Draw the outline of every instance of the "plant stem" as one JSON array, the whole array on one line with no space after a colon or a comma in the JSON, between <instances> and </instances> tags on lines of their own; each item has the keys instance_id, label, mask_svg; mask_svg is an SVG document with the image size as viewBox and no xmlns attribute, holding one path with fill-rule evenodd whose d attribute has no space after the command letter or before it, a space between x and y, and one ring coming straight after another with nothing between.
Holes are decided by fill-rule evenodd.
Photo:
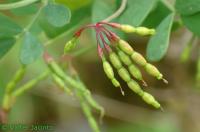
<instances>
[{"instance_id":1,"label":"plant stem","mask_svg":"<svg viewBox=\"0 0 200 132\"><path fill-rule=\"evenodd\" d=\"M175 12L176 11L173 5L167 0L160 0L173 12Z\"/></svg>"},{"instance_id":2,"label":"plant stem","mask_svg":"<svg viewBox=\"0 0 200 132\"><path fill-rule=\"evenodd\" d=\"M31 4L37 1L40 1L38 0L23 0L21 1L20 1L12 3L4 4L0 4L0 10L8 10L12 9L26 6Z\"/></svg>"},{"instance_id":3,"label":"plant stem","mask_svg":"<svg viewBox=\"0 0 200 132\"><path fill-rule=\"evenodd\" d=\"M125 9L127 4L127 0L122 0L121 4L118 10L110 16L103 20L101 21L108 22L118 17Z\"/></svg>"},{"instance_id":4,"label":"plant stem","mask_svg":"<svg viewBox=\"0 0 200 132\"><path fill-rule=\"evenodd\" d=\"M40 81L45 79L49 74L48 70L47 72L46 70L45 72L38 76L38 77L31 80L22 86L17 89L17 90L12 93L12 97L16 98L17 97L21 95L27 91L28 90L29 90L34 86Z\"/></svg>"},{"instance_id":5,"label":"plant stem","mask_svg":"<svg viewBox=\"0 0 200 132\"><path fill-rule=\"evenodd\" d=\"M48 1L49 0L43 0L41 7L39 9L31 21L24 29L21 33L15 36L16 40L17 39L22 36L27 32L28 32L33 25L36 21L37 19L40 15L42 10L46 5Z\"/></svg>"},{"instance_id":6,"label":"plant stem","mask_svg":"<svg viewBox=\"0 0 200 132\"><path fill-rule=\"evenodd\" d=\"M84 23L89 19L87 18L83 20L78 24L76 25L78 26L74 26L74 27L69 29L69 30L66 31L54 38L49 40L43 44L45 45L43 46L48 46L52 44L54 42L61 38L66 36L71 33L75 31L79 26L80 25Z\"/></svg>"}]
</instances>

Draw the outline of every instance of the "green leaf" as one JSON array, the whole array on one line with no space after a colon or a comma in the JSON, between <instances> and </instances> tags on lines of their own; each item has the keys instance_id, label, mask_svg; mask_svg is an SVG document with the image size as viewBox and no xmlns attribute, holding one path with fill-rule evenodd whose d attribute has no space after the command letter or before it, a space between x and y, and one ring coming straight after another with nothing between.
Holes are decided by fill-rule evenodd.
<instances>
[{"instance_id":1,"label":"green leaf","mask_svg":"<svg viewBox=\"0 0 200 132\"><path fill-rule=\"evenodd\" d=\"M200 0L176 0L176 2L175 7L180 14L185 15L191 15L200 11Z\"/></svg>"},{"instance_id":2,"label":"green leaf","mask_svg":"<svg viewBox=\"0 0 200 132\"><path fill-rule=\"evenodd\" d=\"M151 11L155 5L157 1L158 0L128 0L127 6L126 9L119 18L119 23L128 24L135 26L140 26L145 19Z\"/></svg>"},{"instance_id":3,"label":"green leaf","mask_svg":"<svg viewBox=\"0 0 200 132\"><path fill-rule=\"evenodd\" d=\"M19 34L22 30L22 28L12 20L8 17L3 15L0 13L0 37L14 36L15 35Z\"/></svg>"},{"instance_id":4,"label":"green leaf","mask_svg":"<svg viewBox=\"0 0 200 132\"><path fill-rule=\"evenodd\" d=\"M40 57L43 51L43 48L41 44L37 38L32 34L29 32L27 32L24 36L20 53L20 60L22 64L29 64L33 62Z\"/></svg>"},{"instance_id":5,"label":"green leaf","mask_svg":"<svg viewBox=\"0 0 200 132\"><path fill-rule=\"evenodd\" d=\"M169 39L172 26L174 15L175 14L171 14L167 16L160 24L157 28L156 31L156 33L150 40L147 47L147 56L148 60L153 61L158 61L163 58L167 51L169 43Z\"/></svg>"},{"instance_id":6,"label":"green leaf","mask_svg":"<svg viewBox=\"0 0 200 132\"><path fill-rule=\"evenodd\" d=\"M101 21L106 18L112 14L113 14L113 13L116 9L117 8L116 4L112 1L104 0L95 0L92 7L92 22L95 23Z\"/></svg>"},{"instance_id":7,"label":"green leaf","mask_svg":"<svg viewBox=\"0 0 200 132\"><path fill-rule=\"evenodd\" d=\"M32 3L34 4L30 4L30 5L18 8L12 9L11 12L12 13L15 15L21 16L24 15L29 15L33 14L37 12L38 8L36 3ZM7 0L10 2L17 2L21 0L19 0Z\"/></svg>"},{"instance_id":8,"label":"green leaf","mask_svg":"<svg viewBox=\"0 0 200 132\"><path fill-rule=\"evenodd\" d=\"M54 0L58 3L60 3L65 5L71 9L69 10L76 10L87 6L93 2L93 0Z\"/></svg>"},{"instance_id":9,"label":"green leaf","mask_svg":"<svg viewBox=\"0 0 200 132\"><path fill-rule=\"evenodd\" d=\"M53 38L75 26L83 26L79 24L82 22L80 21L82 21L89 17L90 13L90 7L88 6L89 7L85 7L72 12L72 17L69 24L66 25L62 27L55 27L48 23L44 18L45 17L40 17L39 22L40 27L43 29L45 33L48 37Z\"/></svg>"},{"instance_id":10,"label":"green leaf","mask_svg":"<svg viewBox=\"0 0 200 132\"><path fill-rule=\"evenodd\" d=\"M4 38L0 38L0 59L9 51L14 44L16 40L12 37L2 37Z\"/></svg>"},{"instance_id":11,"label":"green leaf","mask_svg":"<svg viewBox=\"0 0 200 132\"><path fill-rule=\"evenodd\" d=\"M53 3L49 3L43 10L44 16L50 24L56 27L61 27L69 23L71 18L71 13L69 9L69 8L66 7L66 6L59 4Z\"/></svg>"},{"instance_id":12,"label":"green leaf","mask_svg":"<svg viewBox=\"0 0 200 132\"><path fill-rule=\"evenodd\" d=\"M164 5L162 1L159 1L156 6L151 12L145 20L142 25L147 27L150 28L154 28L158 26L163 19L171 13L171 11Z\"/></svg>"},{"instance_id":13,"label":"green leaf","mask_svg":"<svg viewBox=\"0 0 200 132\"><path fill-rule=\"evenodd\" d=\"M185 25L190 31L199 36L200 36L200 25L199 27L200 21L200 12L189 16L185 16L181 15L182 20Z\"/></svg>"}]
</instances>

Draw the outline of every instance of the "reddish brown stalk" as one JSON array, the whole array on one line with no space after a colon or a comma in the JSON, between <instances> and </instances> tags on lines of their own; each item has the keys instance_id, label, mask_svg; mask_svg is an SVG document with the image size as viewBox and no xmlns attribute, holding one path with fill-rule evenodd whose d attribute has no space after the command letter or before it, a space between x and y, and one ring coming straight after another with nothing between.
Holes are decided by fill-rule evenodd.
<instances>
[{"instance_id":1,"label":"reddish brown stalk","mask_svg":"<svg viewBox=\"0 0 200 132\"><path fill-rule=\"evenodd\" d=\"M102 42L105 48L108 52L110 52L110 48L105 40L101 30L100 26L97 25L97 29L98 35L99 35Z\"/></svg>"},{"instance_id":2,"label":"reddish brown stalk","mask_svg":"<svg viewBox=\"0 0 200 132\"><path fill-rule=\"evenodd\" d=\"M96 35L97 44L98 54L101 59L103 55L103 51L100 45L99 37L97 29L95 27Z\"/></svg>"},{"instance_id":3,"label":"reddish brown stalk","mask_svg":"<svg viewBox=\"0 0 200 132\"><path fill-rule=\"evenodd\" d=\"M93 24L88 24L90 25L87 25L79 29L74 35L75 37L79 37L84 30L90 28L95 28L97 26Z\"/></svg>"},{"instance_id":4,"label":"reddish brown stalk","mask_svg":"<svg viewBox=\"0 0 200 132\"><path fill-rule=\"evenodd\" d=\"M112 41L117 41L119 38L116 34L112 32L105 28L106 27L101 26L102 30L103 30L109 33L110 35L110 39L111 37Z\"/></svg>"},{"instance_id":5,"label":"reddish brown stalk","mask_svg":"<svg viewBox=\"0 0 200 132\"><path fill-rule=\"evenodd\" d=\"M102 22L98 22L98 24L102 24L107 25L114 28L120 28L122 26L120 24L116 23L111 23L100 21Z\"/></svg>"}]
</instances>

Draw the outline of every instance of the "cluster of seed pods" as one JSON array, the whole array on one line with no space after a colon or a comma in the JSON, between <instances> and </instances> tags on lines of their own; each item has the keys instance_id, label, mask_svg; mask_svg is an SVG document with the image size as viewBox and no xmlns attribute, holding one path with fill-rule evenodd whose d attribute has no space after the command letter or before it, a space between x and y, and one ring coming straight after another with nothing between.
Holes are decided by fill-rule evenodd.
<instances>
[{"instance_id":1,"label":"cluster of seed pods","mask_svg":"<svg viewBox=\"0 0 200 132\"><path fill-rule=\"evenodd\" d=\"M159 80L163 80L166 84L167 82L163 77L163 76L155 66L147 62L145 58L139 53L134 50L127 42L119 37L113 32L109 30L106 26L113 28L117 28L126 33L135 33L139 35L152 35L156 32L155 31L154 29L149 29L145 27L134 27L130 25L121 24L115 23L99 22L99 23L92 25L88 25L82 28L76 32L72 40L68 42L67 43L65 47L65 54L73 48L71 47L75 47L77 38L81 35L82 31L87 28L94 28L96 32L96 38L97 42L98 54L101 59L103 64L103 68L106 75L111 81L112 83L115 87L119 87L121 90L121 92L124 96L124 92L121 87L120 83L116 78L114 72L113 67L117 70L118 74L121 78L121 79L125 81L130 89L140 96L141 96L144 101L149 104L155 107L156 108L161 108L161 107L158 101L156 101L154 97L150 94L144 91L143 91L138 82L142 82L144 86L147 86L146 82L143 79L142 74L139 68L137 67L139 66L144 68L146 72L155 77Z\"/></svg>"}]
</instances>

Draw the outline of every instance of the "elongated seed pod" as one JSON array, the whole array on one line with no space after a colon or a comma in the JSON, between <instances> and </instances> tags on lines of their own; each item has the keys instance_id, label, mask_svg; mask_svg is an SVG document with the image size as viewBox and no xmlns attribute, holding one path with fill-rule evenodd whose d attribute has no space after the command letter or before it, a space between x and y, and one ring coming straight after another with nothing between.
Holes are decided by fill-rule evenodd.
<instances>
[{"instance_id":1,"label":"elongated seed pod","mask_svg":"<svg viewBox=\"0 0 200 132\"><path fill-rule=\"evenodd\" d=\"M122 51L118 50L118 55L120 59L124 64L128 66L132 64L132 62L128 55L126 54Z\"/></svg>"},{"instance_id":2,"label":"elongated seed pod","mask_svg":"<svg viewBox=\"0 0 200 132\"><path fill-rule=\"evenodd\" d=\"M148 63L145 67L145 69L147 72L148 73L153 76L157 78L159 80L163 78L163 76L156 67L151 64Z\"/></svg>"},{"instance_id":3,"label":"elongated seed pod","mask_svg":"<svg viewBox=\"0 0 200 132\"><path fill-rule=\"evenodd\" d=\"M26 66L24 65L22 65L19 70L18 69L14 76L12 80L7 84L6 89L6 93L10 94L10 93L16 86L19 81L23 79L26 69Z\"/></svg>"},{"instance_id":4,"label":"elongated seed pod","mask_svg":"<svg viewBox=\"0 0 200 132\"><path fill-rule=\"evenodd\" d=\"M113 52L111 52L109 56L111 62L116 69L118 69L122 67L121 61L120 60L117 55Z\"/></svg>"},{"instance_id":5,"label":"elongated seed pod","mask_svg":"<svg viewBox=\"0 0 200 132\"><path fill-rule=\"evenodd\" d=\"M115 87L119 87L121 91L122 95L124 95L124 93L123 89L122 89L120 84L117 80L116 78L115 80L114 73L113 69L109 62L106 61L104 57L103 59L103 67L104 71L107 76L111 81L112 83Z\"/></svg>"},{"instance_id":6,"label":"elongated seed pod","mask_svg":"<svg viewBox=\"0 0 200 132\"><path fill-rule=\"evenodd\" d=\"M142 74L141 73L138 67L137 67L133 64L132 64L128 66L129 71L133 77L141 81L143 80Z\"/></svg>"},{"instance_id":7,"label":"elongated seed pod","mask_svg":"<svg viewBox=\"0 0 200 132\"><path fill-rule=\"evenodd\" d=\"M126 82L129 82L131 79L129 72L123 67L119 69L118 72L119 76Z\"/></svg>"},{"instance_id":8,"label":"elongated seed pod","mask_svg":"<svg viewBox=\"0 0 200 132\"><path fill-rule=\"evenodd\" d=\"M105 113L105 112L104 108L95 101L92 96L90 92L88 92L88 93L84 95L84 97L92 107L100 111L101 115L101 118L103 118L103 117Z\"/></svg>"},{"instance_id":9,"label":"elongated seed pod","mask_svg":"<svg viewBox=\"0 0 200 132\"><path fill-rule=\"evenodd\" d=\"M109 62L105 61L103 61L103 68L105 73L109 79L113 79L114 77L114 73L113 69L110 64Z\"/></svg>"},{"instance_id":10,"label":"elongated seed pod","mask_svg":"<svg viewBox=\"0 0 200 132\"><path fill-rule=\"evenodd\" d=\"M155 29L151 29L144 27L137 27L135 30L136 33L143 36L147 35L151 35L155 34Z\"/></svg>"},{"instance_id":11,"label":"elongated seed pod","mask_svg":"<svg viewBox=\"0 0 200 132\"><path fill-rule=\"evenodd\" d=\"M145 91L142 97L145 102L155 107L156 108L160 108L161 107L158 101L156 101L154 97L150 94L146 92Z\"/></svg>"},{"instance_id":12,"label":"elongated seed pod","mask_svg":"<svg viewBox=\"0 0 200 132\"><path fill-rule=\"evenodd\" d=\"M83 96L81 91L77 91L77 96L78 96L80 101L81 107L85 115L86 116L91 128L92 128L94 132L100 132L100 128L99 130L97 123L92 114L92 113L91 109L89 105L86 101L87 100L84 100Z\"/></svg>"},{"instance_id":13,"label":"elongated seed pod","mask_svg":"<svg viewBox=\"0 0 200 132\"><path fill-rule=\"evenodd\" d=\"M63 90L68 94L72 96L73 96L73 93L70 88L66 86L65 82L59 77L55 74L53 73L52 72L52 76L55 82L61 89L62 90Z\"/></svg>"},{"instance_id":14,"label":"elongated seed pod","mask_svg":"<svg viewBox=\"0 0 200 132\"><path fill-rule=\"evenodd\" d=\"M132 60L136 63L141 66L145 66L147 63L146 59L139 53L137 52L133 52L131 56Z\"/></svg>"},{"instance_id":15,"label":"elongated seed pod","mask_svg":"<svg viewBox=\"0 0 200 132\"><path fill-rule=\"evenodd\" d=\"M77 42L77 37L73 37L71 40L66 43L64 49L64 53L68 53L70 51L74 49L77 43L76 40Z\"/></svg>"},{"instance_id":16,"label":"elongated seed pod","mask_svg":"<svg viewBox=\"0 0 200 132\"><path fill-rule=\"evenodd\" d=\"M118 41L118 44L119 48L127 54L130 55L134 52L133 48L125 41L121 39Z\"/></svg>"},{"instance_id":17,"label":"elongated seed pod","mask_svg":"<svg viewBox=\"0 0 200 132\"><path fill-rule=\"evenodd\" d=\"M144 92L143 91L138 83L132 79L130 79L132 80L127 83L129 88L132 90L137 94L141 96L142 96Z\"/></svg>"},{"instance_id":18,"label":"elongated seed pod","mask_svg":"<svg viewBox=\"0 0 200 132\"><path fill-rule=\"evenodd\" d=\"M128 33L134 33L136 30L136 28L130 25L124 24L122 24L120 28L123 32Z\"/></svg>"},{"instance_id":19,"label":"elongated seed pod","mask_svg":"<svg viewBox=\"0 0 200 132\"><path fill-rule=\"evenodd\" d=\"M119 81L118 81L114 78L111 80L113 85L116 87L120 87L120 85Z\"/></svg>"},{"instance_id":20,"label":"elongated seed pod","mask_svg":"<svg viewBox=\"0 0 200 132\"><path fill-rule=\"evenodd\" d=\"M144 86L147 86L147 83L143 80L142 73L141 73L139 68L135 65L133 64L129 56L122 51L120 51L119 49L118 54L121 60L124 64L128 66L129 71L133 77L140 81L142 81Z\"/></svg>"}]
</instances>

